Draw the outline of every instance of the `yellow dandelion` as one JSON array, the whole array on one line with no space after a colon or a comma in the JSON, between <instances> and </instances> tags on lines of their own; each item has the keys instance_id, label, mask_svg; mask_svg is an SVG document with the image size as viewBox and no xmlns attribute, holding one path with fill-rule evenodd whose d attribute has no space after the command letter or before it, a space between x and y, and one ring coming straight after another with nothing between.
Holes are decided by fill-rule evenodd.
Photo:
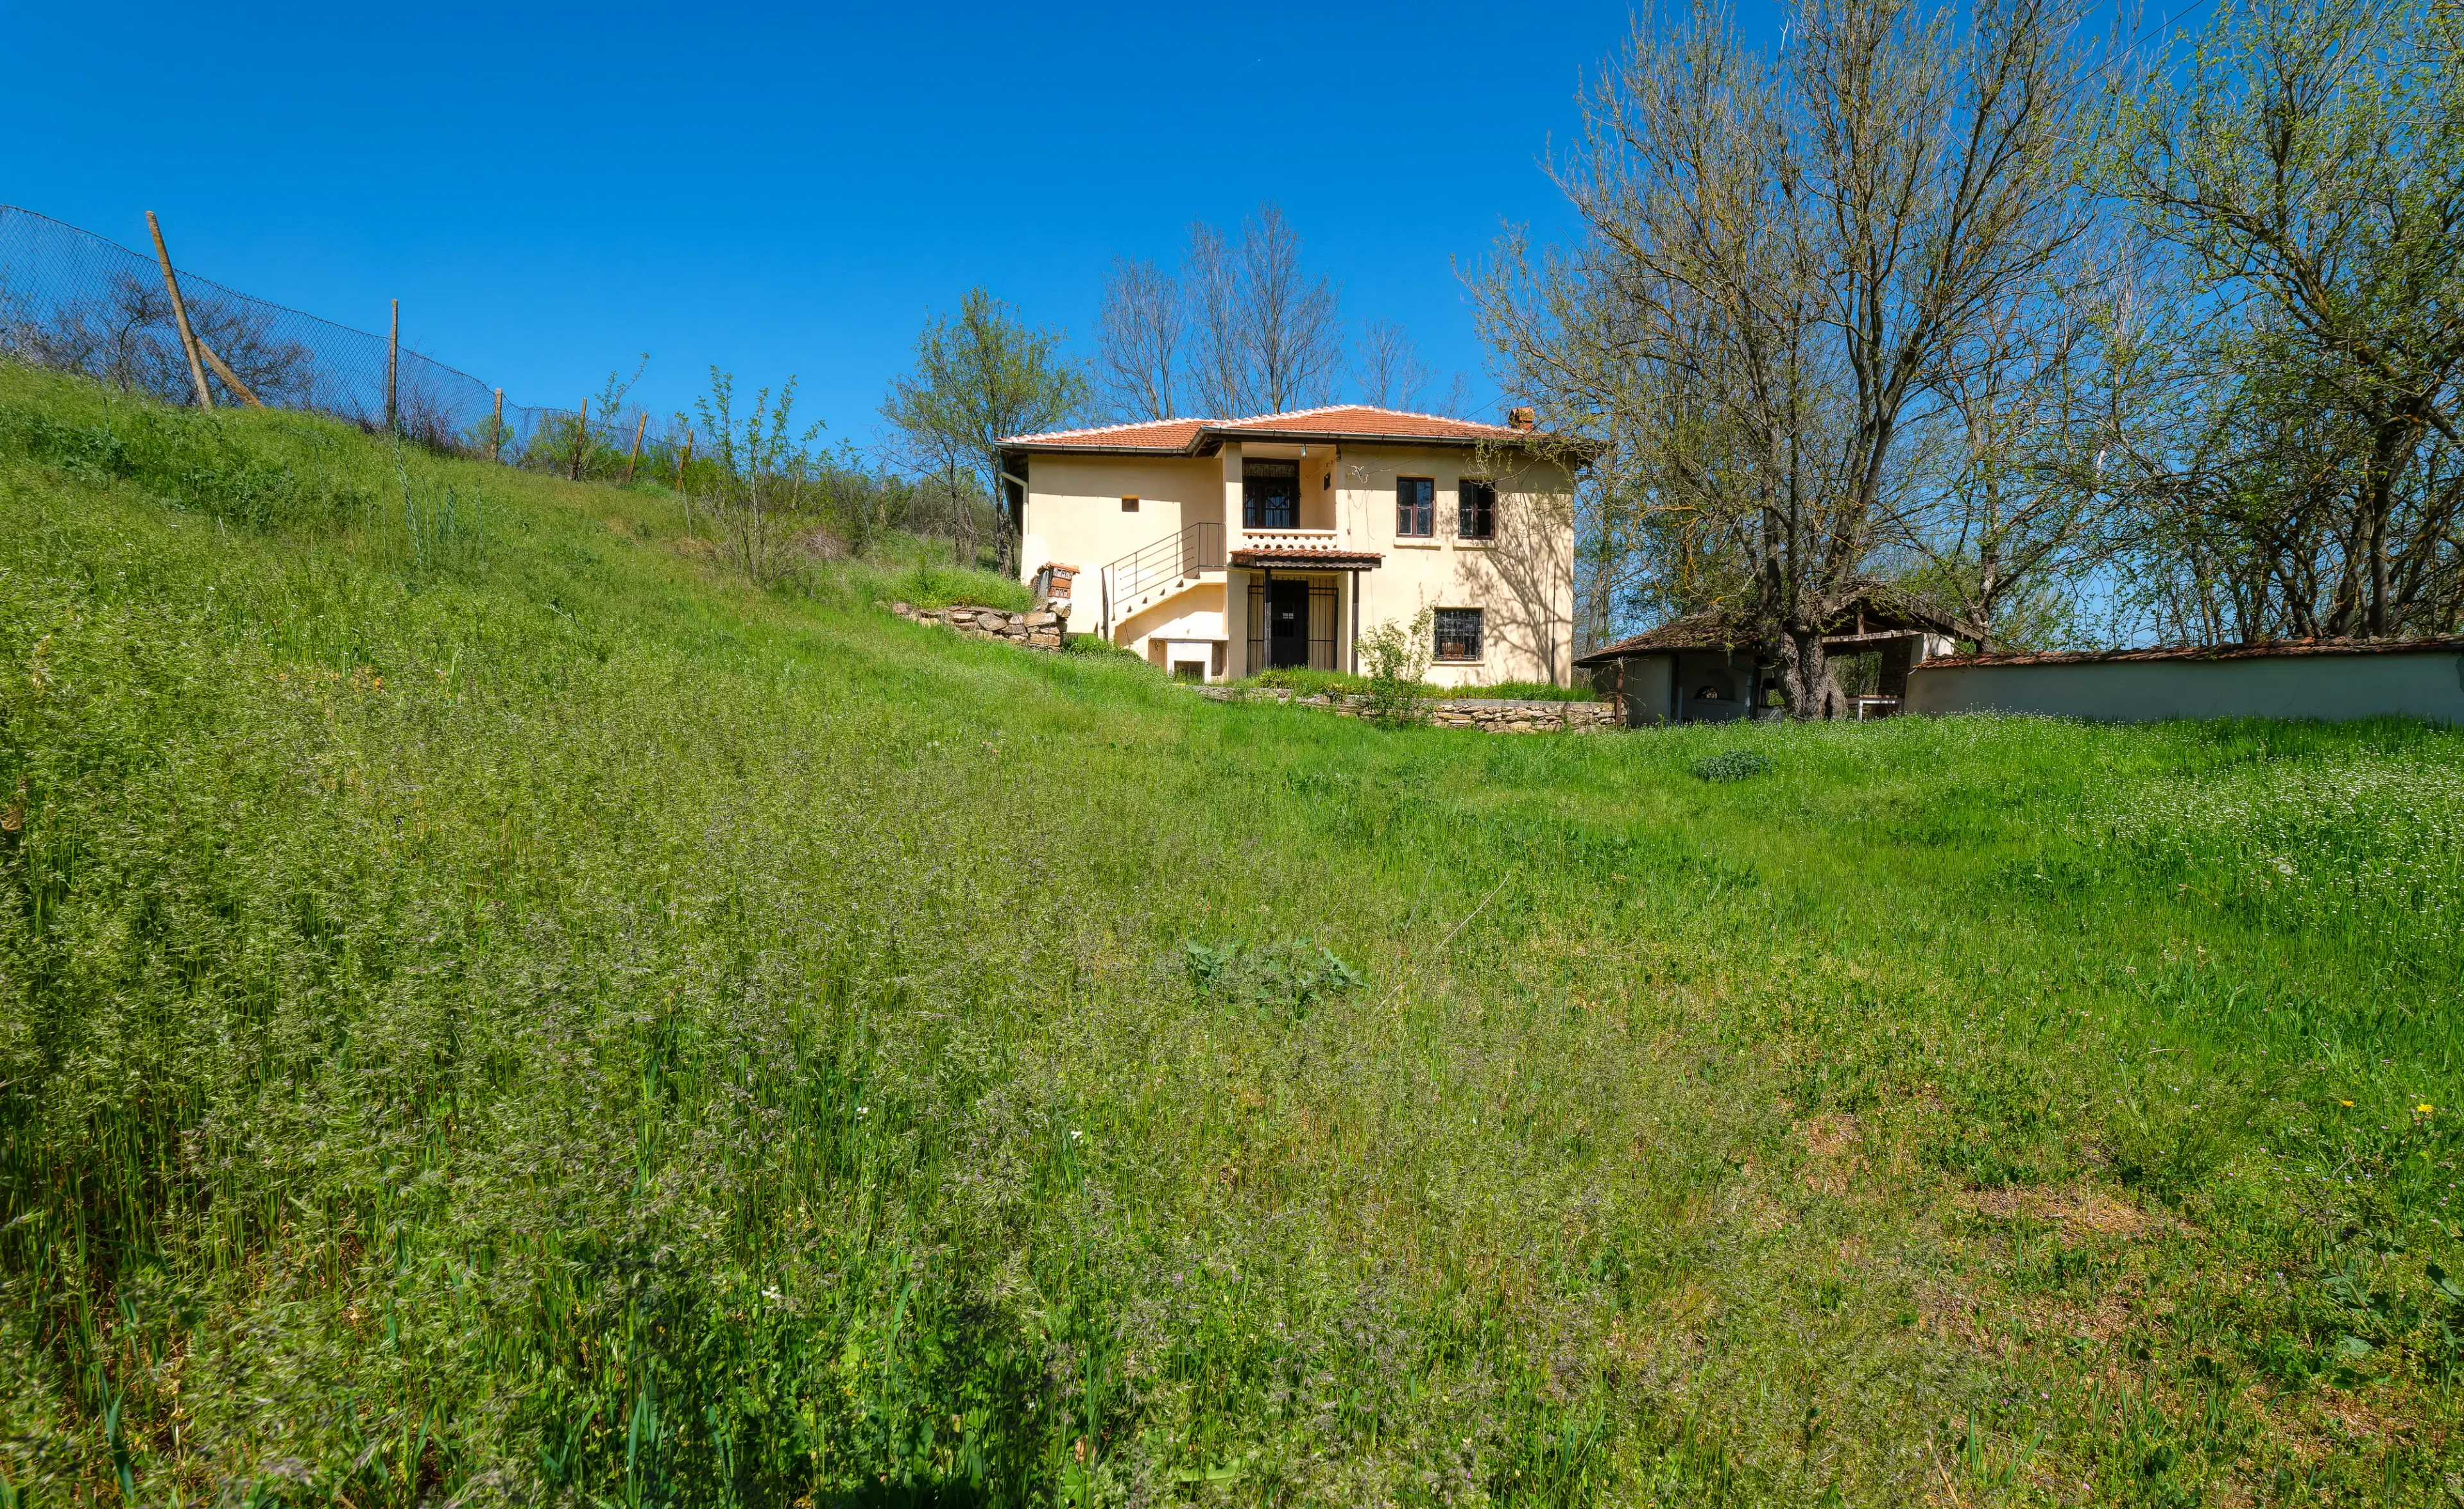
<instances>
[{"instance_id":1,"label":"yellow dandelion","mask_svg":"<svg viewBox=\"0 0 2464 1509\"><path fill-rule=\"evenodd\" d=\"M2345 1107L2350 1107L2355 1104L2349 1100L2340 1100L2339 1104Z\"/></svg>"},{"instance_id":2,"label":"yellow dandelion","mask_svg":"<svg viewBox=\"0 0 2464 1509\"><path fill-rule=\"evenodd\" d=\"M2432 1105L2425 1103L2415 1105L2414 1110L2416 1114L2425 1115L2432 1114L2436 1108Z\"/></svg>"}]
</instances>

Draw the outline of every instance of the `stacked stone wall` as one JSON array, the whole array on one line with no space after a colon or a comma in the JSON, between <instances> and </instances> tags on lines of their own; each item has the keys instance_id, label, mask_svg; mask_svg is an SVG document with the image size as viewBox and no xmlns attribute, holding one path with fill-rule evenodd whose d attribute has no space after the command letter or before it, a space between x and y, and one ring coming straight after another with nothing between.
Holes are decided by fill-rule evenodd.
<instances>
[{"instance_id":1,"label":"stacked stone wall","mask_svg":"<svg viewBox=\"0 0 2464 1509\"><path fill-rule=\"evenodd\" d=\"M1063 647L1063 616L1044 607L1021 612L976 605L957 605L936 609L920 609L901 601L890 604L890 611L913 622L936 624L970 637L1001 640L1033 649L1056 652Z\"/></svg>"},{"instance_id":2,"label":"stacked stone wall","mask_svg":"<svg viewBox=\"0 0 2464 1509\"><path fill-rule=\"evenodd\" d=\"M1432 725L1504 733L1604 731L1619 727L1616 704L1591 701L1564 702L1522 699L1436 698L1420 703L1423 719ZM1268 701L1332 711L1340 716L1370 716L1370 698L1353 693L1298 694L1287 689L1197 688L1201 694L1218 701Z\"/></svg>"},{"instance_id":3,"label":"stacked stone wall","mask_svg":"<svg viewBox=\"0 0 2464 1509\"><path fill-rule=\"evenodd\" d=\"M926 610L901 601L888 604L890 611L912 622L935 624L971 637L1004 641L1024 647L1050 652L1062 649L1071 608L1071 592L1077 567L1046 564L1035 576L1035 604L1025 613L968 603Z\"/></svg>"}]
</instances>

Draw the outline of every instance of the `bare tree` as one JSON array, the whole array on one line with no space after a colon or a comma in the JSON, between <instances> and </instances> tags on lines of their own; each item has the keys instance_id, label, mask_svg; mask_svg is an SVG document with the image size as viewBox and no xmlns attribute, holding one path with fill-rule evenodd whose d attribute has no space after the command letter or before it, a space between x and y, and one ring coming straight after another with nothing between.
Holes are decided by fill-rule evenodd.
<instances>
[{"instance_id":1,"label":"bare tree","mask_svg":"<svg viewBox=\"0 0 2464 1509\"><path fill-rule=\"evenodd\" d=\"M1340 370L1342 346L1337 295L1330 279L1306 273L1300 263L1300 241L1278 207L1269 202L1244 222L1237 244L1204 223L1192 224L1182 280L1190 317L1189 382L1199 404L1216 417L1275 411L1326 400Z\"/></svg>"},{"instance_id":2,"label":"bare tree","mask_svg":"<svg viewBox=\"0 0 2464 1509\"><path fill-rule=\"evenodd\" d=\"M1397 321L1376 320L1364 327L1357 338L1352 373L1354 390L1363 402L1380 407L1410 408L1434 376L1419 359L1407 333Z\"/></svg>"},{"instance_id":3,"label":"bare tree","mask_svg":"<svg viewBox=\"0 0 2464 1509\"><path fill-rule=\"evenodd\" d=\"M1582 219L1585 238L1570 252L1537 255L1513 237L1476 290L1484 325L1520 394L1603 442L1621 484L1609 495L1655 516L1629 536L1668 551L1659 588L1669 597L1722 600L1758 630L1765 666L1793 716L1832 716L1844 705L1820 643L1833 618L1863 585L1914 475L1906 432L1943 404L1942 378L2020 289L2036 282L2077 228L2079 208L2065 152L2079 119L2080 61L2069 46L2077 0L1983 0L1965 22L1892 0L1800 0L1787 56L1774 67L1739 45L1729 14L1702 0L1667 42L1644 20L1627 56L1594 91L1579 151L1555 176Z\"/></svg>"},{"instance_id":4,"label":"bare tree","mask_svg":"<svg viewBox=\"0 0 2464 1509\"><path fill-rule=\"evenodd\" d=\"M1114 258L1098 321L1098 383L1108 414L1120 420L1159 420L1173 417L1175 382L1188 321L1178 283L1152 262Z\"/></svg>"},{"instance_id":5,"label":"bare tree","mask_svg":"<svg viewBox=\"0 0 2464 1509\"><path fill-rule=\"evenodd\" d=\"M1252 411L1249 404L1255 389L1255 356L1247 343L1240 265L1221 232L1202 223L1192 223L1184 263L1184 282L1192 322L1189 376L1198 403L1210 416L1228 417Z\"/></svg>"},{"instance_id":6,"label":"bare tree","mask_svg":"<svg viewBox=\"0 0 2464 1509\"><path fill-rule=\"evenodd\" d=\"M1330 279L1307 274L1300 266L1300 242L1278 206L1267 202L1244 224L1241 251L1241 309L1243 341L1253 355L1254 397L1261 412L1278 412L1325 401L1341 365L1341 337L1337 295Z\"/></svg>"}]
</instances>

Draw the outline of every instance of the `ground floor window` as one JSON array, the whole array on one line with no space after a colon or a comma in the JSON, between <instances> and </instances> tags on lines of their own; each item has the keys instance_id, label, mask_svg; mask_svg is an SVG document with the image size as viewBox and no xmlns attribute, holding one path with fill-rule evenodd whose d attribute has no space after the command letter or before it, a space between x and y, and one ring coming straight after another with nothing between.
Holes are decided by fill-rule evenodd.
<instances>
[{"instance_id":1,"label":"ground floor window","mask_svg":"<svg viewBox=\"0 0 2464 1509\"><path fill-rule=\"evenodd\" d=\"M1439 608L1434 612L1435 658L1439 661L1479 661L1483 655L1484 611L1476 608Z\"/></svg>"}]
</instances>

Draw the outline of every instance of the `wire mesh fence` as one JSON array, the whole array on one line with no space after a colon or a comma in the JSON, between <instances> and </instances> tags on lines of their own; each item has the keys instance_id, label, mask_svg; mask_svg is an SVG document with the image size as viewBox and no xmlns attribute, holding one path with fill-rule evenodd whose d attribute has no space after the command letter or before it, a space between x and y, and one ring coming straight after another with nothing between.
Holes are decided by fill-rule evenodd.
<instances>
[{"instance_id":1,"label":"wire mesh fence","mask_svg":"<svg viewBox=\"0 0 2464 1509\"><path fill-rule=\"evenodd\" d=\"M405 348L394 358L389 337L351 328L255 297L182 270L176 280L190 330L209 356L201 375L215 404L240 404L232 379L267 406L312 410L379 432L387 426L387 365L393 361L391 420L401 434L436 448L541 467L558 465L579 426L572 411L499 403L497 391L474 377ZM196 405L199 396L160 262L101 236L16 207L0 205L0 357L88 377L169 403Z\"/></svg>"}]
</instances>

